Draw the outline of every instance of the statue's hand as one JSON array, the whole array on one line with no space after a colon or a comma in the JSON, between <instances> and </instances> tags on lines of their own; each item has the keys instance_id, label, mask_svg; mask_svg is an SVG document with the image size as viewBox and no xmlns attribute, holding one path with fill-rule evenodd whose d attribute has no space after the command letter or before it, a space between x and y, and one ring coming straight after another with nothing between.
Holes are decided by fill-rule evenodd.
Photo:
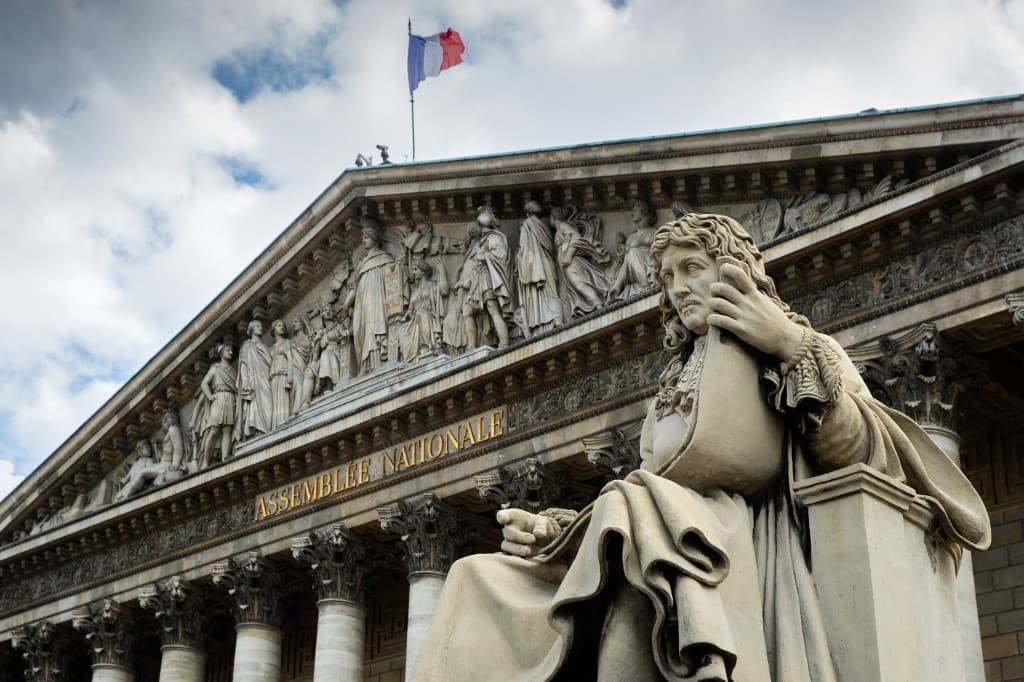
<instances>
[{"instance_id":1,"label":"statue's hand","mask_svg":"<svg viewBox=\"0 0 1024 682\"><path fill-rule=\"evenodd\" d=\"M503 540L501 544L501 551L517 556L529 558L537 554L539 550L548 544L561 533L560 527L550 518L518 509L506 509L497 512L497 520L502 526Z\"/></svg>"},{"instance_id":2,"label":"statue's hand","mask_svg":"<svg viewBox=\"0 0 1024 682\"><path fill-rule=\"evenodd\" d=\"M707 319L708 324L730 331L747 344L760 351L786 361L792 360L803 338L804 329L789 318L774 301L758 289L751 278L744 269L733 263L720 261L720 282L711 284L710 314Z\"/></svg>"}]
</instances>

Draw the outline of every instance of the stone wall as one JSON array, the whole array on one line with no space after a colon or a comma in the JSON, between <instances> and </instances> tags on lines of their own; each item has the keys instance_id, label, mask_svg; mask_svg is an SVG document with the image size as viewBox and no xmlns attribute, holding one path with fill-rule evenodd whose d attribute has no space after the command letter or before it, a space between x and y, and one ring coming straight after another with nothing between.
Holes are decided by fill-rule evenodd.
<instances>
[{"instance_id":1,"label":"stone wall","mask_svg":"<svg viewBox=\"0 0 1024 682\"><path fill-rule=\"evenodd\" d=\"M990 549L973 556L986 677L989 682L1007 682L1013 680L1024 680L1024 504L992 513L993 541Z\"/></svg>"}]
</instances>

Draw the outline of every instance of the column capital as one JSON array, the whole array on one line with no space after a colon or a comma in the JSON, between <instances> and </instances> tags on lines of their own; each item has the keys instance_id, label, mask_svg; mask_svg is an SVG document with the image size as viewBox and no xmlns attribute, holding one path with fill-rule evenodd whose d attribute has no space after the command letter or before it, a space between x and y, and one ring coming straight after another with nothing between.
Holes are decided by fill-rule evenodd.
<instances>
[{"instance_id":1,"label":"column capital","mask_svg":"<svg viewBox=\"0 0 1024 682\"><path fill-rule=\"evenodd\" d=\"M178 576L173 576L167 580L140 588L138 592L139 603L142 608L153 612L159 623L162 645L181 645L197 648L202 647L202 636L201 631L205 615L201 595L195 587Z\"/></svg>"},{"instance_id":2,"label":"column capital","mask_svg":"<svg viewBox=\"0 0 1024 682\"><path fill-rule=\"evenodd\" d=\"M417 497L381 507L377 511L382 529L386 532L400 535L400 544L405 554L410 578L421 573L445 574L465 546L479 536L479 526L474 520L443 501L435 493L426 493Z\"/></svg>"},{"instance_id":3,"label":"column capital","mask_svg":"<svg viewBox=\"0 0 1024 682\"><path fill-rule=\"evenodd\" d=\"M581 443L589 461L595 466L606 470L613 479L622 479L632 471L639 468L641 463L639 442L643 421L638 420L617 428L606 430L581 439Z\"/></svg>"},{"instance_id":4,"label":"column capital","mask_svg":"<svg viewBox=\"0 0 1024 682\"><path fill-rule=\"evenodd\" d=\"M1006 295L1005 299L1011 316L1011 323L1018 328L1024 329L1024 290Z\"/></svg>"},{"instance_id":5,"label":"column capital","mask_svg":"<svg viewBox=\"0 0 1024 682\"><path fill-rule=\"evenodd\" d=\"M75 608L72 612L72 624L75 629L85 635L94 665L110 665L131 668L132 651L135 638L135 620L131 611L111 598L98 603Z\"/></svg>"},{"instance_id":6,"label":"column capital","mask_svg":"<svg viewBox=\"0 0 1024 682\"><path fill-rule=\"evenodd\" d=\"M292 540L292 555L296 561L308 565L312 573L319 599L339 599L362 605L366 602L366 582L373 569L378 563L368 550L366 542L358 537L342 523L336 523L326 530L310 532Z\"/></svg>"},{"instance_id":7,"label":"column capital","mask_svg":"<svg viewBox=\"0 0 1024 682\"><path fill-rule=\"evenodd\" d=\"M231 558L226 562L213 565L212 570L214 584L227 591L232 603L237 624L260 624L276 627L280 626L282 594L280 574L275 565L261 556L258 552L252 551L237 558Z\"/></svg>"},{"instance_id":8,"label":"column capital","mask_svg":"<svg viewBox=\"0 0 1024 682\"><path fill-rule=\"evenodd\" d=\"M62 660L66 646L66 640L53 623L48 621L43 621L38 623L19 627L12 631L12 644L14 649L20 652L26 664L25 677L30 682L56 682L62 678L63 668Z\"/></svg>"},{"instance_id":9,"label":"column capital","mask_svg":"<svg viewBox=\"0 0 1024 682\"><path fill-rule=\"evenodd\" d=\"M964 394L985 384L987 364L946 341L933 324L926 324L898 337L887 337L850 353L855 364L876 397L890 406L903 412L924 426L937 426L956 432L959 403Z\"/></svg>"},{"instance_id":10,"label":"column capital","mask_svg":"<svg viewBox=\"0 0 1024 682\"><path fill-rule=\"evenodd\" d=\"M499 467L493 471L477 475L475 479L479 495L485 500L505 508L517 508L533 512L537 512L556 506L585 506L588 497L585 487L574 483L564 474L554 472L546 465L535 458L528 458L510 465ZM576 498L569 502L562 502L567 495Z\"/></svg>"}]
</instances>

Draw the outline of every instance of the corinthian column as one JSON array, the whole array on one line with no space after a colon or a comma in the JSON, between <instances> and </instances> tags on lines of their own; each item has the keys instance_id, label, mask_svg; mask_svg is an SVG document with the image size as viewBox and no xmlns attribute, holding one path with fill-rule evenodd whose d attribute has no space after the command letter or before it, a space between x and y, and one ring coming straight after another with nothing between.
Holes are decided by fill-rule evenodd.
<instances>
[{"instance_id":1,"label":"corinthian column","mask_svg":"<svg viewBox=\"0 0 1024 682\"><path fill-rule=\"evenodd\" d=\"M21 653L26 665L25 675L27 682L58 682L63 679L64 667L63 663L65 643L62 637L58 634L53 623L44 621L39 623L18 628L12 632L12 642L14 649Z\"/></svg>"},{"instance_id":2,"label":"corinthian column","mask_svg":"<svg viewBox=\"0 0 1024 682\"><path fill-rule=\"evenodd\" d=\"M203 682L206 656L202 646L201 630L203 614L200 596L192 586L175 575L164 582L141 588L138 592L139 603L142 608L153 612L159 623L162 644L159 682Z\"/></svg>"},{"instance_id":3,"label":"corinthian column","mask_svg":"<svg viewBox=\"0 0 1024 682\"><path fill-rule=\"evenodd\" d=\"M324 532L311 531L308 535L292 539L292 557L310 567L318 595L318 615L314 667L314 682L362 682L366 613L365 604L365 583L370 565L365 545L340 522Z\"/></svg>"},{"instance_id":4,"label":"corinthian column","mask_svg":"<svg viewBox=\"0 0 1024 682\"><path fill-rule=\"evenodd\" d=\"M405 669L405 679L409 681L417 657L433 617L437 601L450 566L469 541L478 536L476 524L462 516L459 511L444 502L433 493L427 493L416 498L381 507L377 510L382 530L400 535L400 545L407 561L409 586L409 596Z\"/></svg>"},{"instance_id":5,"label":"corinthian column","mask_svg":"<svg viewBox=\"0 0 1024 682\"><path fill-rule=\"evenodd\" d=\"M866 349L852 354L875 397L913 418L938 446L957 466L961 466L958 416L964 394L986 383L985 364L949 345L941 336L934 325L926 324L898 338L885 339L871 350ZM957 577L957 605L967 682L985 682L985 677L971 552L965 550Z\"/></svg>"},{"instance_id":6,"label":"corinthian column","mask_svg":"<svg viewBox=\"0 0 1024 682\"><path fill-rule=\"evenodd\" d=\"M72 611L72 622L74 629L84 634L87 641L92 659L93 682L132 682L135 678L131 663L132 648L134 641L134 619L129 611L115 601L107 599L101 603L77 608Z\"/></svg>"},{"instance_id":7,"label":"corinthian column","mask_svg":"<svg viewBox=\"0 0 1024 682\"><path fill-rule=\"evenodd\" d=\"M232 602L236 623L236 641L233 674L233 682L278 682L280 676L283 632L280 627L281 594L279 589L280 577L275 567L256 552L250 552L240 558L213 566L213 583L227 590Z\"/></svg>"}]
</instances>

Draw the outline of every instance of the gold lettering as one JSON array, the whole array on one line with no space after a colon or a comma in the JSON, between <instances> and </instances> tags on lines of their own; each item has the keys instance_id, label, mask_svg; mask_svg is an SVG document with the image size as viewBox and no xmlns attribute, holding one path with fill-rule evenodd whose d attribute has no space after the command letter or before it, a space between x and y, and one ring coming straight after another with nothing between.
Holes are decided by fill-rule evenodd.
<instances>
[{"instance_id":1,"label":"gold lettering","mask_svg":"<svg viewBox=\"0 0 1024 682\"><path fill-rule=\"evenodd\" d=\"M355 473L355 468L354 464L346 464L345 471L344 486L344 490L348 490L356 485L354 477Z\"/></svg>"},{"instance_id":2,"label":"gold lettering","mask_svg":"<svg viewBox=\"0 0 1024 682\"><path fill-rule=\"evenodd\" d=\"M442 454L447 454L452 449L456 450L460 449L460 442L456 434L450 428L445 430L444 447Z\"/></svg>"},{"instance_id":3,"label":"gold lettering","mask_svg":"<svg viewBox=\"0 0 1024 682\"><path fill-rule=\"evenodd\" d=\"M439 434L434 434L430 437L429 446L429 455L430 459L435 459L443 454L445 447L445 439ZM437 445L435 455L435 441Z\"/></svg>"},{"instance_id":4,"label":"gold lettering","mask_svg":"<svg viewBox=\"0 0 1024 682\"><path fill-rule=\"evenodd\" d=\"M323 498L331 495L333 491L331 484L331 477L330 473L326 473L319 476L319 497Z\"/></svg>"},{"instance_id":5,"label":"gold lettering","mask_svg":"<svg viewBox=\"0 0 1024 682\"><path fill-rule=\"evenodd\" d=\"M428 447L428 437L423 437L418 443L418 462L422 463L426 462L428 453L427 449Z\"/></svg>"},{"instance_id":6,"label":"gold lettering","mask_svg":"<svg viewBox=\"0 0 1024 682\"><path fill-rule=\"evenodd\" d=\"M268 515L264 497L261 495L258 499L258 501L254 520L257 521L267 517Z\"/></svg>"},{"instance_id":7,"label":"gold lettering","mask_svg":"<svg viewBox=\"0 0 1024 682\"><path fill-rule=\"evenodd\" d=\"M302 503L304 504L314 501L319 498L315 479L308 479L302 482Z\"/></svg>"},{"instance_id":8,"label":"gold lettering","mask_svg":"<svg viewBox=\"0 0 1024 682\"><path fill-rule=\"evenodd\" d=\"M398 462L400 467L404 464L405 468L409 468L413 465L409 460L408 452L405 445L403 444L400 449L398 455Z\"/></svg>"},{"instance_id":9,"label":"gold lettering","mask_svg":"<svg viewBox=\"0 0 1024 682\"><path fill-rule=\"evenodd\" d=\"M383 457L383 461L384 475L388 475L389 471L387 470L390 469L390 473L393 473L397 471L397 466L392 454L390 454L386 451L382 452Z\"/></svg>"},{"instance_id":10,"label":"gold lettering","mask_svg":"<svg viewBox=\"0 0 1024 682\"><path fill-rule=\"evenodd\" d=\"M340 484L340 468L335 468L333 472L332 488L335 494L341 491Z\"/></svg>"},{"instance_id":11,"label":"gold lettering","mask_svg":"<svg viewBox=\"0 0 1024 682\"><path fill-rule=\"evenodd\" d=\"M503 435L503 426L504 408L500 408L491 413L490 426L490 431L491 437L497 437Z\"/></svg>"},{"instance_id":12,"label":"gold lettering","mask_svg":"<svg viewBox=\"0 0 1024 682\"><path fill-rule=\"evenodd\" d=\"M280 511L283 512L287 511L290 507L289 497L288 494L289 490L286 486L279 491L280 503Z\"/></svg>"},{"instance_id":13,"label":"gold lettering","mask_svg":"<svg viewBox=\"0 0 1024 682\"><path fill-rule=\"evenodd\" d=\"M482 442L489 439L489 435L484 435L484 423L485 417L481 416L477 418L476 429L476 437L478 442Z\"/></svg>"},{"instance_id":14,"label":"gold lettering","mask_svg":"<svg viewBox=\"0 0 1024 682\"><path fill-rule=\"evenodd\" d=\"M268 516L272 516L277 514L280 510L278 506L278 492L274 491L267 496L267 500L269 513Z\"/></svg>"},{"instance_id":15,"label":"gold lettering","mask_svg":"<svg viewBox=\"0 0 1024 682\"><path fill-rule=\"evenodd\" d=\"M460 424L458 429L462 430L462 448L466 447L466 443L468 442L470 446L475 445L476 441L473 433L472 422L468 421L464 424Z\"/></svg>"},{"instance_id":16,"label":"gold lettering","mask_svg":"<svg viewBox=\"0 0 1024 682\"><path fill-rule=\"evenodd\" d=\"M369 480L369 460L365 458L359 461L357 481L357 485L361 485L367 483Z\"/></svg>"},{"instance_id":17,"label":"gold lettering","mask_svg":"<svg viewBox=\"0 0 1024 682\"><path fill-rule=\"evenodd\" d=\"M299 495L299 484L292 484L290 492L290 503L292 508L300 507L301 501Z\"/></svg>"}]
</instances>

